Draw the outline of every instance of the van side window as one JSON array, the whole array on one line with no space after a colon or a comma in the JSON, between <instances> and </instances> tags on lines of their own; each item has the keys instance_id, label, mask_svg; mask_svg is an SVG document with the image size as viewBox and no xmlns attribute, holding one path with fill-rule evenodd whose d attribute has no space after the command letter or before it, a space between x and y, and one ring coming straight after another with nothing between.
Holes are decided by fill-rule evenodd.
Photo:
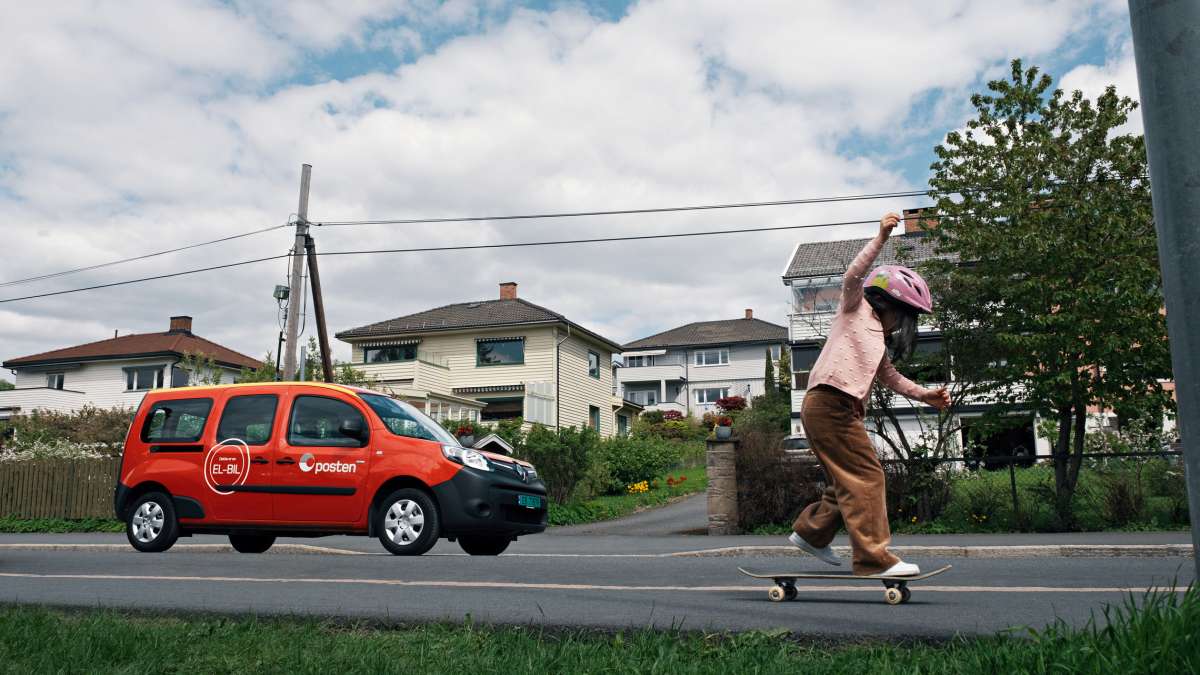
<instances>
[{"instance_id":1,"label":"van side window","mask_svg":"<svg viewBox=\"0 0 1200 675\"><path fill-rule=\"evenodd\" d=\"M359 437L350 436L343 433L345 424L357 425L357 429L364 431L367 427L364 417L356 408L344 402L331 398L316 396L299 396L294 401L289 425L288 444L295 446L325 446L360 447L364 444Z\"/></svg>"},{"instance_id":2,"label":"van side window","mask_svg":"<svg viewBox=\"0 0 1200 675\"><path fill-rule=\"evenodd\" d=\"M140 434L142 442L169 443L193 443L200 440L213 403L212 398L198 398L194 399L181 399L160 401L152 405L145 418Z\"/></svg>"},{"instance_id":3,"label":"van side window","mask_svg":"<svg viewBox=\"0 0 1200 675\"><path fill-rule=\"evenodd\" d=\"M252 446L266 444L271 438L279 396L269 394L230 397L222 412L217 433L218 443L230 439L239 439Z\"/></svg>"}]
</instances>

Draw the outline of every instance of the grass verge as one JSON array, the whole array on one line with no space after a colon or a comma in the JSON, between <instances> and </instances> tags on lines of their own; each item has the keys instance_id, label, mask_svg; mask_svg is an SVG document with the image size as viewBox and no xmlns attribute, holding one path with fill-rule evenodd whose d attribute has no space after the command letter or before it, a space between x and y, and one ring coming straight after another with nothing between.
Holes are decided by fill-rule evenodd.
<instances>
[{"instance_id":1,"label":"grass verge","mask_svg":"<svg viewBox=\"0 0 1200 675\"><path fill-rule=\"evenodd\" d=\"M680 469L656 480L647 492L643 493L601 496L586 500L550 505L548 519L551 526L584 524L617 518L630 514L640 509L664 504L676 498L705 490L707 486L707 471L705 466ZM676 480L682 477L686 479L672 486L667 483L668 476Z\"/></svg>"},{"instance_id":2,"label":"grass verge","mask_svg":"<svg viewBox=\"0 0 1200 675\"><path fill-rule=\"evenodd\" d=\"M108 610L62 611L20 606L0 606L0 670L11 672L111 673L151 672L164 673L254 672L258 673L393 672L398 669L434 673L646 672L651 673L751 672L760 673L937 673L1052 672L1075 673L1200 673L1200 591L1194 586L1186 594L1164 591L1125 601L1079 629L1058 622L1042 630L1026 629L1018 634L926 644L797 642L784 633L707 634L644 630L618 633L447 624L380 627L372 624L331 623L315 620L134 615Z\"/></svg>"},{"instance_id":3,"label":"grass verge","mask_svg":"<svg viewBox=\"0 0 1200 675\"><path fill-rule=\"evenodd\" d=\"M86 519L72 520L55 518L25 519L6 517L0 517L0 533L64 533L97 532L123 532L123 523L114 519Z\"/></svg>"}]
</instances>

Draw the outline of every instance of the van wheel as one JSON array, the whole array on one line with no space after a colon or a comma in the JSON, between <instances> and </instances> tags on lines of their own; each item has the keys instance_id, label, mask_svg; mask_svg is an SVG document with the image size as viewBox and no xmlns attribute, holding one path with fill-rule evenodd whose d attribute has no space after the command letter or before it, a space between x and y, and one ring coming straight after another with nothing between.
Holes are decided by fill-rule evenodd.
<instances>
[{"instance_id":1,"label":"van wheel","mask_svg":"<svg viewBox=\"0 0 1200 675\"><path fill-rule=\"evenodd\" d=\"M243 553L258 554L266 551L272 546L277 536L271 535L229 534L230 543L236 552Z\"/></svg>"},{"instance_id":2,"label":"van wheel","mask_svg":"<svg viewBox=\"0 0 1200 675\"><path fill-rule=\"evenodd\" d=\"M391 493L382 503L376 514L376 530L380 533L379 538L384 547L394 555L421 555L433 547L439 536L440 524L437 509L432 499L423 491L411 488L404 488Z\"/></svg>"},{"instance_id":3,"label":"van wheel","mask_svg":"<svg viewBox=\"0 0 1200 675\"><path fill-rule=\"evenodd\" d=\"M159 492L150 492L138 498L128 512L125 528L128 540L135 549L142 552L163 552L172 547L179 537L179 527L172 501L166 494Z\"/></svg>"},{"instance_id":4,"label":"van wheel","mask_svg":"<svg viewBox=\"0 0 1200 675\"><path fill-rule=\"evenodd\" d=\"M479 535L477 536L463 536L459 538L459 545L465 552L473 556L496 556L505 551L511 542L510 537Z\"/></svg>"}]
</instances>

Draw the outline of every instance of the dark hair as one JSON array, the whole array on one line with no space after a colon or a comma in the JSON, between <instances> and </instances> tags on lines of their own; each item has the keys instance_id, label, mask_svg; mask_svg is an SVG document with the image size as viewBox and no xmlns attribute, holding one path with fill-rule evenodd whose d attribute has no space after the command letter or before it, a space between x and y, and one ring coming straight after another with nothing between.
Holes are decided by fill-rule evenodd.
<instances>
[{"instance_id":1,"label":"dark hair","mask_svg":"<svg viewBox=\"0 0 1200 675\"><path fill-rule=\"evenodd\" d=\"M895 318L895 325L884 337L890 360L894 363L902 362L911 355L915 347L919 312L914 308L893 298L880 288L870 287L865 290L865 299L881 318L886 313L891 313Z\"/></svg>"}]
</instances>

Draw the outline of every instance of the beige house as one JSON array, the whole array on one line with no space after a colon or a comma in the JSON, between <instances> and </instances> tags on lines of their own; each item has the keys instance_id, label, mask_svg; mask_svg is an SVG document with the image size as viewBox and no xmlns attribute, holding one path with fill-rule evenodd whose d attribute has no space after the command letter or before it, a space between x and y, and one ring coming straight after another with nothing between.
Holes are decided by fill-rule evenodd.
<instances>
[{"instance_id":1,"label":"beige house","mask_svg":"<svg viewBox=\"0 0 1200 675\"><path fill-rule=\"evenodd\" d=\"M436 419L472 419L488 423L521 416L528 425L595 427L604 437L617 434L617 415L630 413L614 395L612 357L620 346L555 312L517 297L517 283L502 283L497 300L457 303L340 332L335 337L352 345L352 362L393 394L414 403Z\"/></svg>"}]
</instances>

